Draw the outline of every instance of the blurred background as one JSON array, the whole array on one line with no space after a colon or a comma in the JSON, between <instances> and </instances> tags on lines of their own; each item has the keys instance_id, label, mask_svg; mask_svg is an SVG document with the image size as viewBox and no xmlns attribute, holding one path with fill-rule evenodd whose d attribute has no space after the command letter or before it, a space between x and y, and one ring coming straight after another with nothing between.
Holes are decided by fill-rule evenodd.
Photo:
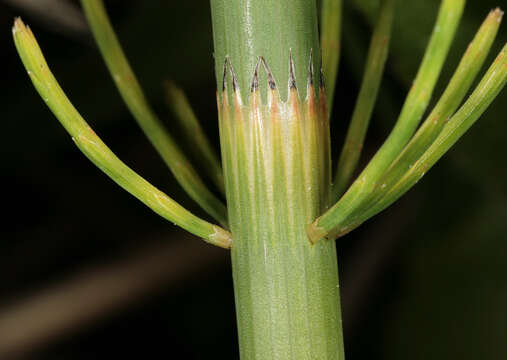
<instances>
[{"instance_id":1,"label":"blurred background","mask_svg":"<svg viewBox=\"0 0 507 360\"><path fill-rule=\"evenodd\" d=\"M0 0L0 59L3 71L0 93L3 138L0 144L3 213L0 240L0 360L11 359L209 358L238 359L232 280L228 252L208 245L163 220L117 186L84 158L35 92L15 52L10 29L15 16L20 16L33 30L57 79L82 115L119 157L158 187L196 213L205 216L182 191L128 113L111 80L90 35L77 1L53 0ZM507 94L505 90L471 131L401 201L338 242L347 359L507 359ZM166 107L163 82L170 78L184 88L202 124L218 147L210 10L208 0L180 1L110 1L105 2L122 44L152 105L178 140L178 129ZM387 68L367 139L363 162L367 161L389 133L420 62L440 1L404 1L399 3ZM333 152L337 157L358 90L376 8L377 0L345 0L342 58L332 120ZM504 0L469 0L434 97L440 95L466 47L489 10ZM507 40L507 25L502 26L487 64Z\"/></svg>"}]
</instances>

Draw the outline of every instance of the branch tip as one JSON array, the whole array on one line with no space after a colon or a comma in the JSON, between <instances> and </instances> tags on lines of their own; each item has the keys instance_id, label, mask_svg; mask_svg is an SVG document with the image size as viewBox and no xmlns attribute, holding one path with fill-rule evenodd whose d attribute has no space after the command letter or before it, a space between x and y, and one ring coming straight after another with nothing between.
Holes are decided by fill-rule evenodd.
<instances>
[{"instance_id":1,"label":"branch tip","mask_svg":"<svg viewBox=\"0 0 507 360\"><path fill-rule=\"evenodd\" d=\"M503 14L504 16L504 11L501 10L500 7L497 7L490 12L495 16L497 21L500 23L502 20Z\"/></svg>"}]
</instances>

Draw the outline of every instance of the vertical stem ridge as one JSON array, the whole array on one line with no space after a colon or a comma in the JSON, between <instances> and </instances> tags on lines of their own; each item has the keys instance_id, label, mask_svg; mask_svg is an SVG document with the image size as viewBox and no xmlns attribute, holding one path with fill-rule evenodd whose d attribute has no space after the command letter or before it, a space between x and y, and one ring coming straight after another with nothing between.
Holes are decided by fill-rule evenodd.
<instances>
[{"instance_id":1,"label":"vertical stem ridge","mask_svg":"<svg viewBox=\"0 0 507 360\"><path fill-rule=\"evenodd\" d=\"M266 103L262 99L258 89L264 89L264 85L252 81L248 102L244 104L232 95L232 102L228 103L229 95L225 93L219 99L221 136L227 196L234 244L232 253L241 353L242 359L343 359L343 345L341 329L335 243L327 242L313 246L307 239L305 229L325 204L324 194L329 190L325 178L326 151L322 150L322 138L327 123L320 118L326 114L313 96L301 101L295 85L290 89L288 101L281 101L276 86L266 86ZM313 94L313 88L307 92Z\"/></svg>"},{"instance_id":2,"label":"vertical stem ridge","mask_svg":"<svg viewBox=\"0 0 507 360\"><path fill-rule=\"evenodd\" d=\"M325 110L325 98L318 86L320 58L315 0L211 0L214 35L217 82L226 74L226 87L219 100L221 122L235 131L221 131L221 143L229 154L223 154L226 176L226 189L230 223L234 244L231 250L241 358L262 360L279 359L287 360L343 359L343 348L335 244L328 242L313 246L308 240L305 228L326 206L330 186L329 129ZM221 73L224 59L235 71ZM225 103L239 94L243 95L234 105ZM229 157L235 166L228 166Z\"/></svg>"}]
</instances>

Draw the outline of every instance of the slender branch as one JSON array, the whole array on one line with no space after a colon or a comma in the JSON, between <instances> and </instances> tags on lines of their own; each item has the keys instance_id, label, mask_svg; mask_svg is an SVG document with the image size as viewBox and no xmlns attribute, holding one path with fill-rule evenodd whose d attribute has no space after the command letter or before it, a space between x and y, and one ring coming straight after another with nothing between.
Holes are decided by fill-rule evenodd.
<instances>
[{"instance_id":1,"label":"slender branch","mask_svg":"<svg viewBox=\"0 0 507 360\"><path fill-rule=\"evenodd\" d=\"M199 123L199 122L183 90L170 81L166 81L166 86L167 102L176 119L184 131L185 139L191 146L203 169L221 192L223 195L225 192L223 174L220 160Z\"/></svg>"},{"instance_id":2,"label":"slender branch","mask_svg":"<svg viewBox=\"0 0 507 360\"><path fill-rule=\"evenodd\" d=\"M333 236L341 236L357 227L363 222L385 209L404 194L420 180L425 174L459 139L478 119L484 112L505 85L507 81L507 43L501 51L477 87L467 101L449 121L436 139L421 157L417 160L397 183L391 187L384 196L360 216L356 218L348 223L343 224L340 228L333 231Z\"/></svg>"},{"instance_id":3,"label":"slender branch","mask_svg":"<svg viewBox=\"0 0 507 360\"><path fill-rule=\"evenodd\" d=\"M388 52L396 0L384 0L371 40L366 62L365 71L361 87L338 164L334 178L331 199L332 201L336 201L345 191L357 166L372 113L380 85Z\"/></svg>"},{"instance_id":4,"label":"slender branch","mask_svg":"<svg viewBox=\"0 0 507 360\"><path fill-rule=\"evenodd\" d=\"M499 8L491 11L483 23L472 41L469 45L448 85L435 107L403 151L379 180L374 190L367 201L369 207L386 194L407 172L435 140L449 119L453 115L467 93L483 64L490 50L499 28L503 13Z\"/></svg>"},{"instance_id":5,"label":"slender branch","mask_svg":"<svg viewBox=\"0 0 507 360\"><path fill-rule=\"evenodd\" d=\"M359 210L365 200L373 190L377 181L407 143L414 132L423 114L427 107L453 38L463 11L465 0L443 0L433 32L417 75L411 88L396 124L390 135L369 163L342 198L324 214L315 220L308 230L309 235L313 242L325 236L352 213Z\"/></svg>"},{"instance_id":6,"label":"slender branch","mask_svg":"<svg viewBox=\"0 0 507 360\"><path fill-rule=\"evenodd\" d=\"M327 100L328 116L330 116L332 110L334 94L340 57L341 45L342 9L342 0L323 0L321 7L321 34L320 39L322 55L322 68L326 85L326 96Z\"/></svg>"},{"instance_id":7,"label":"slender branch","mask_svg":"<svg viewBox=\"0 0 507 360\"><path fill-rule=\"evenodd\" d=\"M171 171L179 183L192 199L198 203L202 208L222 225L226 226L227 222L226 207L205 185L191 164L164 127L158 117L150 107L132 70L111 25L103 4L102 0L83 0L81 2L87 19L103 57L115 83L123 99L139 125Z\"/></svg>"},{"instance_id":8,"label":"slender branch","mask_svg":"<svg viewBox=\"0 0 507 360\"><path fill-rule=\"evenodd\" d=\"M100 139L81 116L70 102L49 69L37 42L32 32L20 19L16 19L12 30L16 47L29 76L40 95L57 118L71 136L77 147L98 167L120 186L137 198L159 215L212 244L226 248L231 247L231 237L230 233L216 225L207 222L195 216L165 194L153 186L122 162Z\"/></svg>"}]
</instances>

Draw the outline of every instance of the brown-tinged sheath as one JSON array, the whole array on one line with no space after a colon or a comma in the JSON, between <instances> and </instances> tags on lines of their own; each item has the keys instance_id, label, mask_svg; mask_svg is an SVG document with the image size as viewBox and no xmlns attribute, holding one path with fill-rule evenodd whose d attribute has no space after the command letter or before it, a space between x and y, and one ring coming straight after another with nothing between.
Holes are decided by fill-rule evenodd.
<instances>
[{"instance_id":1,"label":"brown-tinged sheath","mask_svg":"<svg viewBox=\"0 0 507 360\"><path fill-rule=\"evenodd\" d=\"M313 64L313 51L314 50L310 49L310 53L308 69L307 86L307 99L309 111L309 115L311 116L315 116L317 115L317 111L315 103L315 95L314 82L313 73L314 69Z\"/></svg>"},{"instance_id":2,"label":"brown-tinged sheath","mask_svg":"<svg viewBox=\"0 0 507 360\"><path fill-rule=\"evenodd\" d=\"M250 115L254 121L257 120L262 120L262 116L259 114L261 113L259 92L258 90L259 86L258 71L261 60L260 57L256 64L253 75L250 88Z\"/></svg>"},{"instance_id":3,"label":"brown-tinged sheath","mask_svg":"<svg viewBox=\"0 0 507 360\"><path fill-rule=\"evenodd\" d=\"M292 52L293 51L289 50L289 91L287 103L288 103L290 113L292 113L296 118L300 118L299 109L299 98L297 86L296 82L294 64L292 56Z\"/></svg>"}]
</instances>

